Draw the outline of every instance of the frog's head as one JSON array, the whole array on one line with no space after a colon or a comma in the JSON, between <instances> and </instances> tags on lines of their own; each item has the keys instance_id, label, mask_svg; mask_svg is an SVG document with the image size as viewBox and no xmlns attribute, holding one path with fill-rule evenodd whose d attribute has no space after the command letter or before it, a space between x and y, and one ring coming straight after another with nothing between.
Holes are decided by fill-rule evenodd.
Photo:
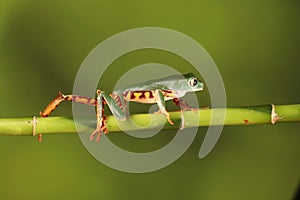
<instances>
[{"instance_id":1,"label":"frog's head","mask_svg":"<svg viewBox=\"0 0 300 200\"><path fill-rule=\"evenodd\" d=\"M200 91L204 89L204 83L198 79L197 78L194 74L191 73L183 75L185 78L184 84L181 84L181 87L185 87L183 88L188 92L196 91Z\"/></svg>"},{"instance_id":2,"label":"frog's head","mask_svg":"<svg viewBox=\"0 0 300 200\"><path fill-rule=\"evenodd\" d=\"M168 81L167 84L169 89L173 90L176 94L176 98L177 96L179 98L184 96L187 92L191 92L200 91L204 89L204 83L198 79L197 78L194 74L190 73L188 74L186 74L178 76L172 76L171 79L173 81Z\"/></svg>"},{"instance_id":3,"label":"frog's head","mask_svg":"<svg viewBox=\"0 0 300 200\"><path fill-rule=\"evenodd\" d=\"M204 83L198 79L197 78L194 74L190 73L182 75L172 75L164 78L151 81L151 84L158 85L159 85L159 89L166 90L172 90L177 95L175 96L179 98L183 96L188 92L191 92L200 91L204 89ZM155 89L157 89L156 86Z\"/></svg>"}]
</instances>

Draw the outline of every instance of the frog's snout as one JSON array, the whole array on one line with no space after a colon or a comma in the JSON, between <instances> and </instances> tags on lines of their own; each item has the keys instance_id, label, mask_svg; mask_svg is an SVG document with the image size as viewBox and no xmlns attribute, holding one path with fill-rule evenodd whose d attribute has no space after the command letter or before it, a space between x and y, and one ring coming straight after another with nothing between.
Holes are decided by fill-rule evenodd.
<instances>
[{"instance_id":1,"label":"frog's snout","mask_svg":"<svg viewBox=\"0 0 300 200\"><path fill-rule=\"evenodd\" d=\"M197 89L202 90L204 89L204 83L202 82L200 83L199 84L199 88Z\"/></svg>"}]
</instances>

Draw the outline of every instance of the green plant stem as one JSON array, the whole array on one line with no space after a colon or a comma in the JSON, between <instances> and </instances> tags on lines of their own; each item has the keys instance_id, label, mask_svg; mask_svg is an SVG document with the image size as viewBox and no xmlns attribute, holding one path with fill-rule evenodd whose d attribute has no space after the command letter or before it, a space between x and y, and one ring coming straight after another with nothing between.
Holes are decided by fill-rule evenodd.
<instances>
[{"instance_id":1,"label":"green plant stem","mask_svg":"<svg viewBox=\"0 0 300 200\"><path fill-rule=\"evenodd\" d=\"M300 122L300 104L295 104L293 105L281 105L275 106L273 110L271 105L252 106L244 107L230 108L222 109L224 108L206 109L195 111L188 111L184 112L185 120L185 128L192 127L213 125L211 126L222 125L222 119L217 117L226 111L226 115L224 125L243 125L266 124L272 124L272 119L271 114L276 112L278 116L275 119L276 123L285 122ZM135 130L156 129L162 126L166 129L178 129L181 122L181 111L175 111L170 113L171 118L175 123L175 125L170 125L162 114L135 114L130 116L133 121L140 126L131 125L131 123L118 121L112 116L108 116L107 125L109 132L114 132L121 131L119 126L120 124L123 130ZM49 134L62 133L78 133L72 117L48 117L46 118L37 118L36 133ZM2 118L0 121L0 135L32 135L33 131L33 118ZM81 128L87 132L91 132L95 127L96 119L90 119L86 118L77 123L76 124L77 128ZM215 120L211 121L212 117L212 111L216 117Z\"/></svg>"}]
</instances>

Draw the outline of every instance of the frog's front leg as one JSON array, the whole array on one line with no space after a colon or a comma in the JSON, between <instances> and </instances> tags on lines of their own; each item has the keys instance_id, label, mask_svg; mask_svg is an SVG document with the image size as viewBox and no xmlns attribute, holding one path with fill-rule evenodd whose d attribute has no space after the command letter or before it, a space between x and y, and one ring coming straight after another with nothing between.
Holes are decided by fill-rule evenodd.
<instances>
[{"instance_id":1,"label":"frog's front leg","mask_svg":"<svg viewBox=\"0 0 300 200\"><path fill-rule=\"evenodd\" d=\"M91 134L90 139L91 140L93 140L95 135L98 134L98 135L96 139L97 142L100 138L100 137L103 132L108 132L105 124L104 109L104 104L108 105L112 113L118 120L122 121L126 120L126 106L122 104L121 98L123 98L121 96L115 93L111 96L103 91L99 90L97 90L97 102L96 106L97 124L96 130Z\"/></svg>"},{"instance_id":2,"label":"frog's front leg","mask_svg":"<svg viewBox=\"0 0 300 200\"><path fill-rule=\"evenodd\" d=\"M168 122L172 125L174 125L174 123L170 118L169 114L166 109L165 106L165 102L163 92L160 90L155 90L155 93L157 97L157 104L159 108L163 115L164 114L167 118Z\"/></svg>"}]
</instances>

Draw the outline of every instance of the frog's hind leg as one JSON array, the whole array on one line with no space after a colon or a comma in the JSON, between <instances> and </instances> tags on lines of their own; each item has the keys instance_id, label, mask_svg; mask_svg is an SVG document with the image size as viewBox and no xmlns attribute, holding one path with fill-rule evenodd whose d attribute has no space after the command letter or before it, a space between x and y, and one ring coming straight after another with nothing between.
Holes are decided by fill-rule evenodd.
<instances>
[{"instance_id":1,"label":"frog's hind leg","mask_svg":"<svg viewBox=\"0 0 300 200\"><path fill-rule=\"evenodd\" d=\"M96 134L98 135L96 139L96 141L100 140L101 134L104 132L108 133L105 123L104 110L104 106L106 103L109 107L112 113L118 120L122 121L126 120L126 106L124 102L122 105L122 97L115 93L111 95L109 95L103 91L97 90L97 101L96 105L97 119L97 126L95 131L91 134L90 139L90 140L94 140L93 139Z\"/></svg>"},{"instance_id":2,"label":"frog's hind leg","mask_svg":"<svg viewBox=\"0 0 300 200\"><path fill-rule=\"evenodd\" d=\"M66 101L72 101L78 103L86 104L87 105L96 106L96 99L83 96L75 95L65 95L63 94L59 91L57 96L52 100L40 114L41 117L48 117L58 106L61 102ZM41 134L38 134L39 138L38 140L41 141ZM36 122L34 122L34 130L35 128ZM32 133L35 134L35 131Z\"/></svg>"},{"instance_id":3,"label":"frog's hind leg","mask_svg":"<svg viewBox=\"0 0 300 200\"><path fill-rule=\"evenodd\" d=\"M194 108L190 106L189 105L188 103L183 100L179 98L174 98L173 101L175 105L181 108L181 110L185 111L189 110L194 111L198 110L198 108Z\"/></svg>"},{"instance_id":4,"label":"frog's hind leg","mask_svg":"<svg viewBox=\"0 0 300 200\"><path fill-rule=\"evenodd\" d=\"M183 130L184 129L185 121L184 115L183 112L189 110L194 111L198 110L197 108L193 108L188 105L188 103L187 103L183 100L179 98L174 98L173 101L174 102L176 106L180 107L181 115L181 123L180 130Z\"/></svg>"},{"instance_id":5,"label":"frog's hind leg","mask_svg":"<svg viewBox=\"0 0 300 200\"><path fill-rule=\"evenodd\" d=\"M96 111L97 121L96 129L94 131L90 136L90 141L92 141L93 140L95 135L97 134L96 142L97 141L99 141L102 133L108 133L108 129L107 131L105 120L106 122L106 117L104 115L104 106L106 103L104 99L105 98L102 98L101 92L99 89L97 92L98 96L97 97Z\"/></svg>"},{"instance_id":6,"label":"frog's hind leg","mask_svg":"<svg viewBox=\"0 0 300 200\"><path fill-rule=\"evenodd\" d=\"M52 100L42 112L40 112L40 116L43 117L47 117L58 107L61 102L66 101L72 101L77 103L81 103L87 105L96 106L96 99L83 96L75 95L65 95L63 94L59 91L58 95Z\"/></svg>"},{"instance_id":7,"label":"frog's hind leg","mask_svg":"<svg viewBox=\"0 0 300 200\"><path fill-rule=\"evenodd\" d=\"M184 129L184 116L183 112L186 111L192 111L196 112L200 110L204 110L209 109L209 106L202 108L194 108L188 105L188 103L183 100L179 98L174 98L173 101L174 102L176 106L180 107L181 111L181 125L180 130Z\"/></svg>"}]
</instances>

